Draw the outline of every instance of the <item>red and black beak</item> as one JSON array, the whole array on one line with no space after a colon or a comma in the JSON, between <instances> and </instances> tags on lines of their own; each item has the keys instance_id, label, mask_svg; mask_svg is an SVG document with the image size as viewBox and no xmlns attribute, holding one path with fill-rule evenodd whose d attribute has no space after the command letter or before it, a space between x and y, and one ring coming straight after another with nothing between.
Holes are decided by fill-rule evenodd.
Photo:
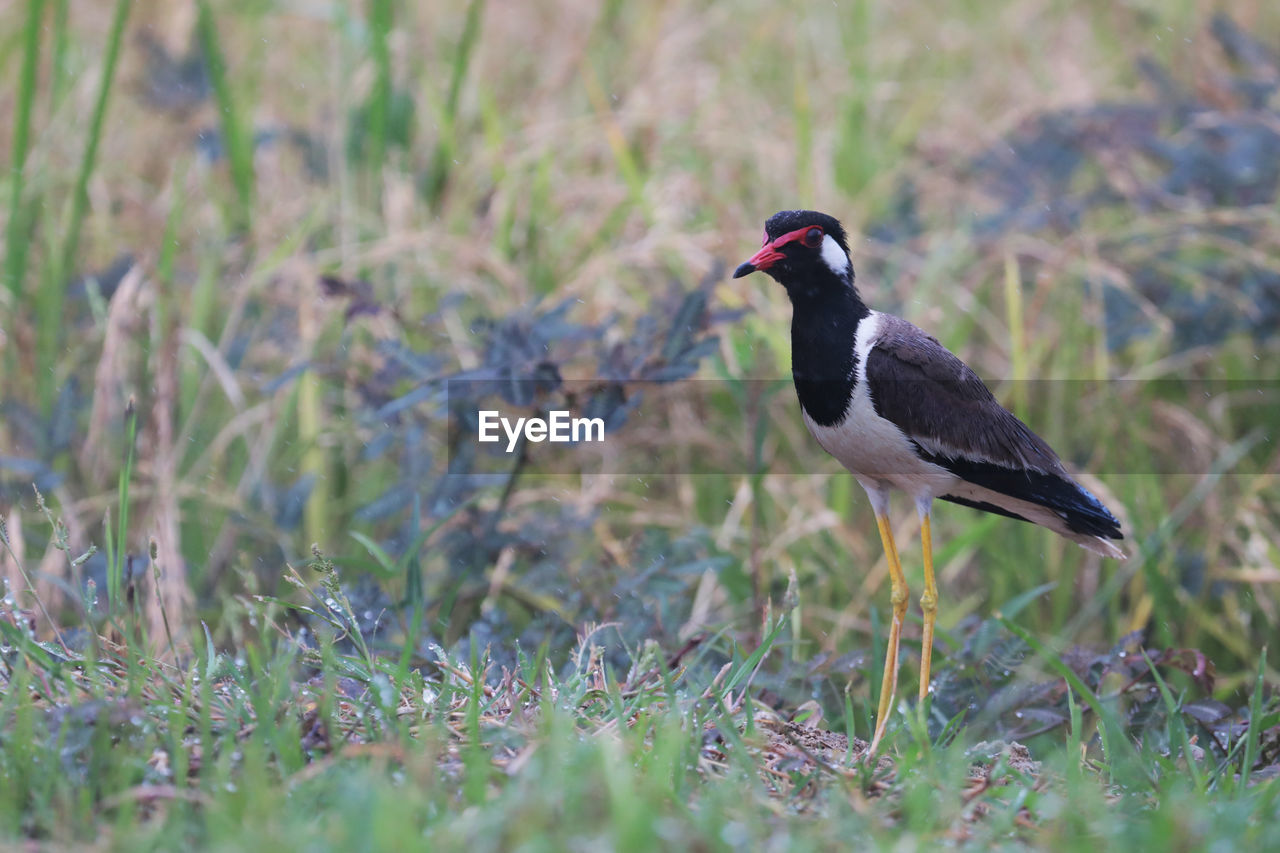
<instances>
[{"instance_id":1,"label":"red and black beak","mask_svg":"<svg viewBox=\"0 0 1280 853\"><path fill-rule=\"evenodd\" d=\"M735 270L733 278L739 278L747 275L755 271L766 271L779 261L787 258L781 249L788 244L802 239L803 235L815 230L821 235L820 229L815 229L811 226L806 226L781 235L770 241L766 232L761 249L754 255Z\"/></svg>"},{"instance_id":2,"label":"red and black beak","mask_svg":"<svg viewBox=\"0 0 1280 853\"><path fill-rule=\"evenodd\" d=\"M783 259L785 255L776 248L777 241L770 242L766 241L760 250L748 260L737 267L732 277L736 279L747 275L757 270L762 271L769 269L776 262Z\"/></svg>"}]
</instances>

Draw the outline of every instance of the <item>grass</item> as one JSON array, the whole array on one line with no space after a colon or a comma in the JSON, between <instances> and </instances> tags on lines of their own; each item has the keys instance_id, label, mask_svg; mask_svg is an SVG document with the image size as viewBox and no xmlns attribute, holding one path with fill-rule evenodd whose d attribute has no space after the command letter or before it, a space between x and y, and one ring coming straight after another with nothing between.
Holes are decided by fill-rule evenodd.
<instances>
[{"instance_id":1,"label":"grass","mask_svg":"<svg viewBox=\"0 0 1280 853\"><path fill-rule=\"evenodd\" d=\"M208 71L221 117L220 127L235 193L235 201L228 215L229 225L232 230L247 230L251 228L253 207L254 179L252 133L245 127L241 104L232 90L213 12L207 1L198 4L197 32L200 44L208 63Z\"/></svg>"},{"instance_id":2,"label":"grass","mask_svg":"<svg viewBox=\"0 0 1280 853\"><path fill-rule=\"evenodd\" d=\"M1088 210L1067 228L979 229L991 205L964 166L1048 110L1145 97L1133 60L1148 52L1203 88L1228 66L1194 8L1010 1L936 9L784 4L393 4L321 13L212 2L150 16L170 66L146 58L131 5L28 1L0 10L0 91L6 282L0 289L0 573L8 583L0 629L0 840L124 847L396 847L829 848L849 841L1046 847L1276 845L1277 785L1255 771L1274 762L1277 541L1275 337L1232 332L1189 346L1174 294L1149 300L1126 272L1136 267L1256 313L1240 263L1274 268L1277 205ZM859 234L854 260L867 301L918 322L966 359L1124 514L1134 559L1107 566L1039 530L944 507L934 518L941 605L936 667L958 682L1014 656L1016 676L987 699L1058 684L1056 699L1010 706L1064 718L1019 749L979 743L1016 729L994 709L953 720L941 684L929 715L903 706L882 768L856 761L875 704L888 578L865 500L803 431L787 382L789 308L768 281L723 282L716 265L744 258L768 213L800 204L828 209ZM484 363L480 318L569 299L569 321L607 326L610 347L643 333L618 320L662 314L667 285L713 277L713 309L738 309L689 391L648 395L618 439L633 467L599 478L516 470L457 507L437 499L449 452L423 402L394 409L438 375ZM1151 675L1126 686L1113 660L1095 684L1070 665L1073 645L1108 649L1140 629ZM1113 347L1112 291L1128 293L1154 331ZM913 511L903 501L894 519L913 590L921 587ZM904 183L914 184L918 235L873 236L902 209ZM1280 23L1269 4L1237 3L1237 23L1262 35ZM1178 663L1177 650L1197 650L1216 668L1211 689ZM449 548L476 529L495 547L462 565ZM1214 701L1232 711L1215 744L1196 721ZM179 90L170 73L197 51L205 83ZM118 282L100 274L124 251L138 261ZM1265 236L1250 242L1207 227L1226 220ZM324 295L322 273L368 296Z\"/></svg>"},{"instance_id":3,"label":"grass","mask_svg":"<svg viewBox=\"0 0 1280 853\"><path fill-rule=\"evenodd\" d=\"M322 558L315 592L298 605L264 599L252 608L269 632L231 656L199 643L184 667L137 655L129 646L107 644L84 654L42 646L7 622L0 626L11 648L2 707L9 735L0 759L5 785L0 812L18 833L61 845L90 841L114 850L172 846L384 848L424 842L441 849L562 849L586 844L617 849L766 847L827 848L855 836L872 845L951 842L1076 849L1100 843L1176 842L1189 849L1216 844L1262 848L1275 843L1276 785L1232 783L1231 765L1135 750L1117 726L1104 758L1063 747L1038 762L1008 744L975 742L962 732L936 746L910 720L897 735L894 761L874 768L851 760L867 745L784 719L751 695L754 676L788 626L783 618L751 654L738 653L710 684L696 677L697 655L669 672L654 649L643 649L619 670L603 665L610 627L589 628L564 669L550 667L544 649L500 670L481 651L462 661L439 649L430 667L406 670L350 645L358 618ZM322 614L325 629L300 646L280 616L301 606ZM1085 745L1078 719L1066 741ZM1253 694L1256 708L1263 706L1261 678ZM1076 686L1092 705L1098 701L1084 685Z\"/></svg>"}]
</instances>

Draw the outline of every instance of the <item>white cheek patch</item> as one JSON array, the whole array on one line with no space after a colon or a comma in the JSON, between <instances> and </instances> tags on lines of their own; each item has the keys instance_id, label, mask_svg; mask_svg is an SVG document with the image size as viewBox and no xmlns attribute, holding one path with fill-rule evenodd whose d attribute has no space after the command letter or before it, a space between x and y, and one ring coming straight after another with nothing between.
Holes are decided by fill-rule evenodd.
<instances>
[{"instance_id":1,"label":"white cheek patch","mask_svg":"<svg viewBox=\"0 0 1280 853\"><path fill-rule=\"evenodd\" d=\"M828 267L838 276L847 278L849 273L851 264L848 255L831 235L824 235L821 250L821 257Z\"/></svg>"}]
</instances>

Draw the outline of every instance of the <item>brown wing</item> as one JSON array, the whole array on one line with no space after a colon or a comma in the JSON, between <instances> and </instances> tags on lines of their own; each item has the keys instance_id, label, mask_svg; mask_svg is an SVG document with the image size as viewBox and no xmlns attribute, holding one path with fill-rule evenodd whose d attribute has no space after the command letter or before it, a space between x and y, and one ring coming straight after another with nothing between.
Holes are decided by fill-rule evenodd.
<instances>
[{"instance_id":1,"label":"brown wing","mask_svg":"<svg viewBox=\"0 0 1280 853\"><path fill-rule=\"evenodd\" d=\"M1037 471L1067 476L1055 452L1016 417L1001 406L978 376L967 366L932 337L901 318L881 314L881 331L867 357L865 373L876 414L892 422L930 455L949 460L989 463L1006 468Z\"/></svg>"}]
</instances>

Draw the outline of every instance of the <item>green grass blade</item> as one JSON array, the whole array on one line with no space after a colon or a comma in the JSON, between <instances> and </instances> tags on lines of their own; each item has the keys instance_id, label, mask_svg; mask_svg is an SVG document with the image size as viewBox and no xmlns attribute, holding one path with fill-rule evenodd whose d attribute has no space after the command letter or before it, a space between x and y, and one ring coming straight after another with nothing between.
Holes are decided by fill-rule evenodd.
<instances>
[{"instance_id":1,"label":"green grass blade","mask_svg":"<svg viewBox=\"0 0 1280 853\"><path fill-rule=\"evenodd\" d=\"M484 6L484 0L471 0L467 10L467 15L462 36L455 54L451 72L450 86L445 106L446 112L450 119L456 119L462 86L470 63L473 50L478 39Z\"/></svg>"},{"instance_id":2,"label":"green grass blade","mask_svg":"<svg viewBox=\"0 0 1280 853\"><path fill-rule=\"evenodd\" d=\"M372 0L369 19L370 47L376 73L373 92L370 97L368 112L367 143L367 160L373 188L379 188L385 155L392 93L391 66L389 43L390 33L394 25L394 13L391 0Z\"/></svg>"},{"instance_id":3,"label":"green grass blade","mask_svg":"<svg viewBox=\"0 0 1280 853\"><path fill-rule=\"evenodd\" d=\"M1166 683L1144 649L1142 655L1155 680L1168 714L1169 724L1177 735L1184 759L1196 790L1202 792L1205 788L1205 780L1200 765L1194 758L1190 738L1180 709Z\"/></svg>"},{"instance_id":4,"label":"green grass blade","mask_svg":"<svg viewBox=\"0 0 1280 853\"><path fill-rule=\"evenodd\" d=\"M28 239L23 199L25 170L29 143L32 106L35 96L39 63L41 22L44 8L44 0L30 0L24 35L24 49L21 77L17 94L17 107L12 130L12 180L8 226L6 238L6 276L14 316L22 294L26 265Z\"/></svg>"},{"instance_id":5,"label":"green grass blade","mask_svg":"<svg viewBox=\"0 0 1280 853\"><path fill-rule=\"evenodd\" d=\"M1057 586L1057 582L1049 582L1030 589L1011 599L1000 608L999 615L1005 619L1011 619L1015 617L1030 604L1038 598L1050 592Z\"/></svg>"},{"instance_id":6,"label":"green grass blade","mask_svg":"<svg viewBox=\"0 0 1280 853\"><path fill-rule=\"evenodd\" d=\"M777 623L766 637L752 653L724 679L722 692L726 694L754 672L759 663L772 647L789 623L789 619L785 615L778 619Z\"/></svg>"},{"instance_id":7,"label":"green grass blade","mask_svg":"<svg viewBox=\"0 0 1280 853\"><path fill-rule=\"evenodd\" d=\"M429 204L435 207L441 199L448 177L456 145L456 125L462 88L470 65L475 45L478 41L483 16L484 0L470 0L463 31L453 58L449 88L441 117L440 134L426 185L426 196Z\"/></svg>"},{"instance_id":8,"label":"green grass blade","mask_svg":"<svg viewBox=\"0 0 1280 853\"><path fill-rule=\"evenodd\" d=\"M137 425L137 414L134 402L130 400L125 413L125 436L126 444L123 465L118 477L117 498L117 527L114 538L111 534L109 519L107 523L108 549L108 612L115 617L123 601L123 571L127 554L127 539L129 519L129 488L134 463Z\"/></svg>"},{"instance_id":9,"label":"green grass blade","mask_svg":"<svg viewBox=\"0 0 1280 853\"><path fill-rule=\"evenodd\" d=\"M254 183L253 148L252 135L244 125L243 117L233 96L227 74L227 68L212 11L207 0L199 0L198 6L197 29L222 122L222 130L233 184L236 194L236 204L230 217L232 229L248 232L251 226Z\"/></svg>"},{"instance_id":10,"label":"green grass blade","mask_svg":"<svg viewBox=\"0 0 1280 853\"><path fill-rule=\"evenodd\" d=\"M384 576L391 577L394 570L395 561L377 542L370 537L358 531L349 531L348 535L364 547L376 561Z\"/></svg>"},{"instance_id":11,"label":"green grass blade","mask_svg":"<svg viewBox=\"0 0 1280 853\"><path fill-rule=\"evenodd\" d=\"M53 15L53 40L50 65L51 69L50 96L49 100L55 109L61 103L66 91L69 80L67 64L67 52L69 40L69 0L56 0Z\"/></svg>"},{"instance_id":12,"label":"green grass blade","mask_svg":"<svg viewBox=\"0 0 1280 853\"><path fill-rule=\"evenodd\" d=\"M97 152L103 133L107 108L114 81L114 72L118 62L125 27L132 4L131 0L118 0L108 37L101 80L89 126L89 131L76 180L71 212L62 250L60 270L64 277L75 268L75 256L79 248L79 238L88 204L88 184L96 166Z\"/></svg>"},{"instance_id":13,"label":"green grass blade","mask_svg":"<svg viewBox=\"0 0 1280 853\"><path fill-rule=\"evenodd\" d=\"M63 308L69 276L76 269L82 227L88 211L88 185L97 164L97 153L104 131L106 114L122 43L124 29L132 3L128 0L118 0L108 36L101 78L73 190L70 209L61 247L56 261L42 278L42 286L37 304L37 366L42 373L53 373L63 320ZM40 383L42 409L46 414L51 410L59 388L57 382Z\"/></svg>"},{"instance_id":14,"label":"green grass blade","mask_svg":"<svg viewBox=\"0 0 1280 853\"><path fill-rule=\"evenodd\" d=\"M1238 791L1242 793L1248 789L1252 769L1258 758L1260 734L1259 730L1262 717L1262 703L1267 653L1267 647L1263 646L1260 652L1257 674L1249 705L1250 710L1249 723L1246 733L1244 751L1238 782Z\"/></svg>"}]
</instances>

